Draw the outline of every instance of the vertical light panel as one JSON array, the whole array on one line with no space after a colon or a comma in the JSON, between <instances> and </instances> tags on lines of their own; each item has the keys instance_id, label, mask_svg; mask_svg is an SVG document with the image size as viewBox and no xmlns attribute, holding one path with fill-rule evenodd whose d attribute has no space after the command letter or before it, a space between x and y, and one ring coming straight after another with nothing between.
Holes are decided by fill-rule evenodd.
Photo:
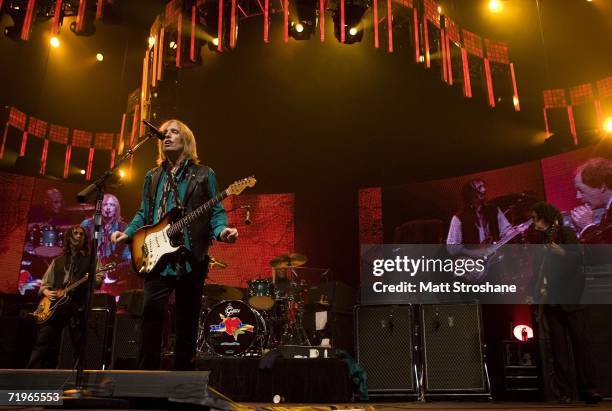
<instances>
[{"instance_id":1,"label":"vertical light panel","mask_svg":"<svg viewBox=\"0 0 612 411\"><path fill-rule=\"evenodd\" d=\"M28 136L28 135L27 131L24 131L22 135L22 138L20 150L20 156L24 156L25 154Z\"/></svg>"},{"instance_id":2,"label":"vertical light panel","mask_svg":"<svg viewBox=\"0 0 612 411\"><path fill-rule=\"evenodd\" d=\"M471 82L469 72L469 63L468 59L467 52L465 48L461 48L462 60L464 79L464 93L465 97L472 97L471 86Z\"/></svg>"},{"instance_id":3,"label":"vertical light panel","mask_svg":"<svg viewBox=\"0 0 612 411\"><path fill-rule=\"evenodd\" d=\"M426 16L423 16L423 27L424 39L425 55L425 59L426 67L430 69L430 53L429 44L428 27L427 20Z\"/></svg>"},{"instance_id":4,"label":"vertical light panel","mask_svg":"<svg viewBox=\"0 0 612 411\"><path fill-rule=\"evenodd\" d=\"M223 0L218 0L218 40L217 51L222 52L223 50L223 6L224 8Z\"/></svg>"},{"instance_id":5,"label":"vertical light panel","mask_svg":"<svg viewBox=\"0 0 612 411\"><path fill-rule=\"evenodd\" d=\"M46 171L46 166L48 154L49 139L45 139L44 142L41 160L40 173L41 175L45 175Z\"/></svg>"},{"instance_id":6,"label":"vertical light panel","mask_svg":"<svg viewBox=\"0 0 612 411\"><path fill-rule=\"evenodd\" d=\"M35 6L36 0L28 0L27 8L26 13L22 27L21 38L23 40L29 40L30 33L31 29L31 25L34 17Z\"/></svg>"},{"instance_id":7,"label":"vertical light panel","mask_svg":"<svg viewBox=\"0 0 612 411\"><path fill-rule=\"evenodd\" d=\"M84 22L85 6L86 0L80 0L80 1L77 14L76 25L77 32L81 32L83 30Z\"/></svg>"},{"instance_id":8,"label":"vertical light panel","mask_svg":"<svg viewBox=\"0 0 612 411\"><path fill-rule=\"evenodd\" d=\"M491 107L495 107L495 102L493 86L491 72L490 63L488 58L484 58L485 75L486 79L487 86L488 100L489 104Z\"/></svg>"},{"instance_id":9,"label":"vertical light panel","mask_svg":"<svg viewBox=\"0 0 612 411\"><path fill-rule=\"evenodd\" d=\"M447 56L446 60L447 64L448 82L449 85L453 85L454 81L453 76L452 66L451 51L450 44L450 40L448 35L445 36L446 50Z\"/></svg>"},{"instance_id":10,"label":"vertical light panel","mask_svg":"<svg viewBox=\"0 0 612 411\"><path fill-rule=\"evenodd\" d=\"M415 51L415 61L417 64L420 63L420 49L419 34L418 13L416 7L414 7L413 10L414 29Z\"/></svg>"},{"instance_id":11,"label":"vertical light panel","mask_svg":"<svg viewBox=\"0 0 612 411\"><path fill-rule=\"evenodd\" d=\"M164 44L164 37L165 31L163 26L162 26L159 33L159 45L157 45L157 64L158 64L156 72L156 81L161 80L162 80L163 76L162 75L163 60Z\"/></svg>"},{"instance_id":12,"label":"vertical light panel","mask_svg":"<svg viewBox=\"0 0 612 411\"><path fill-rule=\"evenodd\" d=\"M148 89L149 91L148 82L148 78L149 60L150 52L147 48L143 62L143 69L141 87L141 111L144 112L145 105L148 100Z\"/></svg>"},{"instance_id":13,"label":"vertical light panel","mask_svg":"<svg viewBox=\"0 0 612 411\"><path fill-rule=\"evenodd\" d=\"M5 146L7 138L8 128L8 123L6 123L5 126L3 136L2 143L0 147L0 159L2 159L4 154Z\"/></svg>"},{"instance_id":14,"label":"vertical light panel","mask_svg":"<svg viewBox=\"0 0 612 411\"><path fill-rule=\"evenodd\" d=\"M517 86L515 73L513 63L509 64L510 69L513 87L513 100L514 106L516 111L520 111L520 101L518 93L518 89Z\"/></svg>"},{"instance_id":15,"label":"vertical light panel","mask_svg":"<svg viewBox=\"0 0 612 411\"><path fill-rule=\"evenodd\" d=\"M576 130L575 121L573 113L573 108L570 104L567 107L568 119L569 117L570 130L573 137L574 143L576 146L578 143L577 134Z\"/></svg>"},{"instance_id":16,"label":"vertical light panel","mask_svg":"<svg viewBox=\"0 0 612 411\"><path fill-rule=\"evenodd\" d=\"M89 150L88 163L86 173L86 179L88 182L91 178L91 173L93 164L94 154L94 148L90 146Z\"/></svg>"},{"instance_id":17,"label":"vertical light panel","mask_svg":"<svg viewBox=\"0 0 612 411\"><path fill-rule=\"evenodd\" d=\"M378 0L373 0L373 14L374 36L374 42L375 48L379 49L379 30L378 9Z\"/></svg>"},{"instance_id":18,"label":"vertical light panel","mask_svg":"<svg viewBox=\"0 0 612 411\"><path fill-rule=\"evenodd\" d=\"M71 157L71 149L72 147L69 143L66 148L65 159L63 178L68 178L70 161Z\"/></svg>"},{"instance_id":19,"label":"vertical light panel","mask_svg":"<svg viewBox=\"0 0 612 411\"><path fill-rule=\"evenodd\" d=\"M284 36L284 42L287 43L289 39L289 26L288 28L289 22L289 1L287 0L283 0L283 6L284 26L283 30Z\"/></svg>"},{"instance_id":20,"label":"vertical light panel","mask_svg":"<svg viewBox=\"0 0 612 411\"><path fill-rule=\"evenodd\" d=\"M264 42L267 43L269 42L269 0L264 0Z\"/></svg>"},{"instance_id":21,"label":"vertical light panel","mask_svg":"<svg viewBox=\"0 0 612 411\"><path fill-rule=\"evenodd\" d=\"M231 0L231 6L230 27L230 48L235 48L235 44L236 38L235 34L236 32L236 0Z\"/></svg>"},{"instance_id":22,"label":"vertical light panel","mask_svg":"<svg viewBox=\"0 0 612 411\"><path fill-rule=\"evenodd\" d=\"M325 30L324 26L325 20L325 0L319 0L319 21L320 37L320 41L324 43L325 35Z\"/></svg>"},{"instance_id":23,"label":"vertical light panel","mask_svg":"<svg viewBox=\"0 0 612 411\"><path fill-rule=\"evenodd\" d=\"M158 34L154 36L155 40L153 47L151 51L152 55L152 61L151 68L150 83L151 87L155 87L156 85L158 75L157 74L158 66L157 62L158 56L158 49L160 41L159 36Z\"/></svg>"},{"instance_id":24,"label":"vertical light panel","mask_svg":"<svg viewBox=\"0 0 612 411\"><path fill-rule=\"evenodd\" d=\"M116 150L114 149L111 150L110 168L113 168L114 166L116 154Z\"/></svg>"},{"instance_id":25,"label":"vertical light panel","mask_svg":"<svg viewBox=\"0 0 612 411\"><path fill-rule=\"evenodd\" d=\"M181 62L182 40L182 13L178 12L177 23L177 39L176 43L177 45L175 63L176 67L179 68L181 67Z\"/></svg>"},{"instance_id":26,"label":"vertical light panel","mask_svg":"<svg viewBox=\"0 0 612 411\"><path fill-rule=\"evenodd\" d=\"M56 0L54 15L54 16L52 24L52 29L51 31L53 35L58 34L59 30L59 24L60 16L62 8L63 0ZM1 0L0 1L0 10L1 8Z\"/></svg>"},{"instance_id":27,"label":"vertical light panel","mask_svg":"<svg viewBox=\"0 0 612 411\"><path fill-rule=\"evenodd\" d=\"M442 67L443 81L447 83L448 83L447 70L447 64L446 60L447 60L445 32L443 28L440 29L441 39L441 43L442 63Z\"/></svg>"},{"instance_id":28,"label":"vertical light panel","mask_svg":"<svg viewBox=\"0 0 612 411\"><path fill-rule=\"evenodd\" d=\"M196 6L194 5L192 6L191 15L191 26L190 47L190 59L192 62L196 62L195 38L196 28Z\"/></svg>"},{"instance_id":29,"label":"vertical light panel","mask_svg":"<svg viewBox=\"0 0 612 411\"><path fill-rule=\"evenodd\" d=\"M393 22L392 9L392 0L387 0L387 16L388 38L388 52L391 53L393 52L393 25L392 20Z\"/></svg>"},{"instance_id":30,"label":"vertical light panel","mask_svg":"<svg viewBox=\"0 0 612 411\"><path fill-rule=\"evenodd\" d=\"M547 117L547 109L545 108L543 108L543 115L545 126L546 134L548 138L550 135L550 130L549 123Z\"/></svg>"},{"instance_id":31,"label":"vertical light panel","mask_svg":"<svg viewBox=\"0 0 612 411\"><path fill-rule=\"evenodd\" d=\"M97 0L96 18L97 20L101 20L103 17L103 13L104 1L106 0Z\"/></svg>"},{"instance_id":32,"label":"vertical light panel","mask_svg":"<svg viewBox=\"0 0 612 411\"><path fill-rule=\"evenodd\" d=\"M341 43L345 43L345 0L340 0L340 31Z\"/></svg>"}]
</instances>

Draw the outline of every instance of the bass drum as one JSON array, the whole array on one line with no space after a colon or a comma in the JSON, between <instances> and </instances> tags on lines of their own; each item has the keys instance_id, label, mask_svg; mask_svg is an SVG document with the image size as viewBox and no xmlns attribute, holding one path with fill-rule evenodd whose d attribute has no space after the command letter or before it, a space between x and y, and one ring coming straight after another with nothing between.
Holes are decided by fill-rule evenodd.
<instances>
[{"instance_id":1,"label":"bass drum","mask_svg":"<svg viewBox=\"0 0 612 411\"><path fill-rule=\"evenodd\" d=\"M267 333L265 321L260 313L239 300L228 300L215 305L206 316L202 327L206 343L211 351L222 356L237 356L245 354L260 354L267 344Z\"/></svg>"}]
</instances>

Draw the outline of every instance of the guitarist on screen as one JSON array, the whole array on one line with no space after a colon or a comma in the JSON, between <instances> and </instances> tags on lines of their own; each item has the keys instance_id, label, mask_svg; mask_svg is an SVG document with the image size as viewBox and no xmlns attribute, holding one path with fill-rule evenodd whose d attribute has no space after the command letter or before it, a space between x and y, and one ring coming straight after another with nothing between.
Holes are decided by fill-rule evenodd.
<instances>
[{"instance_id":1,"label":"guitarist on screen","mask_svg":"<svg viewBox=\"0 0 612 411\"><path fill-rule=\"evenodd\" d=\"M172 240L173 245L183 244L181 252L162 262L159 267L146 276L144 286L144 308L142 326L142 344L139 356L139 368L144 369L160 369L160 363L163 323L169 296L174 289L176 294L176 355L174 369L179 370L193 370L196 350L196 341L203 286L208 269L208 249L212 239L230 243L235 242L238 236L238 229L227 227L226 211L218 202L209 212L182 229ZM146 226L157 224L169 213L190 213L217 195L217 182L213 170L199 163L195 138L188 126L179 120L168 120L158 130L164 139L158 142L158 166L145 175L141 206L124 232L116 231L111 236L111 242L120 243L133 240L138 230Z\"/></svg>"},{"instance_id":2,"label":"guitarist on screen","mask_svg":"<svg viewBox=\"0 0 612 411\"><path fill-rule=\"evenodd\" d=\"M60 306L49 320L40 325L36 341L27 368L56 368L62 331L64 327L68 325L73 346L78 346L81 340L82 332L82 321L86 295L87 281L75 288L70 293L68 302ZM39 293L53 301L63 297L63 291L67 285L72 284L83 278L87 274L89 263L89 256L87 234L84 228L74 225L67 230L64 237L67 240L64 245L63 253L52 261L43 277ZM100 286L102 279L102 274L96 274L96 287ZM74 354L79 354L77 349Z\"/></svg>"}]
</instances>

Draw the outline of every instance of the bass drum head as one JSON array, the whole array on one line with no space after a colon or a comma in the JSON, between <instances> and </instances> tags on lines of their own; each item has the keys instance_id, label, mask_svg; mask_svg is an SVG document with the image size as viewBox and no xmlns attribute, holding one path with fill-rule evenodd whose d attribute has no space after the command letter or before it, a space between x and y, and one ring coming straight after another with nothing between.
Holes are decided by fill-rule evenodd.
<instances>
[{"instance_id":1,"label":"bass drum head","mask_svg":"<svg viewBox=\"0 0 612 411\"><path fill-rule=\"evenodd\" d=\"M214 306L207 315L203 325L206 343L214 353L223 356L237 356L243 354L258 342L260 350L265 344L266 328L262 316L243 302L238 300L228 300L220 303Z\"/></svg>"}]
</instances>

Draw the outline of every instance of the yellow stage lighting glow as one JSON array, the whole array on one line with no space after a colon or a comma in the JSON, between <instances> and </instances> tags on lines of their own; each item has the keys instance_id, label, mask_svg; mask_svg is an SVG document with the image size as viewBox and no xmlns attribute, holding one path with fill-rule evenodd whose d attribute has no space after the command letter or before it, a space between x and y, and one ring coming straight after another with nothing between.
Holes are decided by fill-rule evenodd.
<instances>
[{"instance_id":1,"label":"yellow stage lighting glow","mask_svg":"<svg viewBox=\"0 0 612 411\"><path fill-rule=\"evenodd\" d=\"M152 48L155 44L155 38L154 36L150 36L148 39L148 44L149 48Z\"/></svg>"},{"instance_id":2,"label":"yellow stage lighting glow","mask_svg":"<svg viewBox=\"0 0 612 411\"><path fill-rule=\"evenodd\" d=\"M125 178L126 174L126 173L123 169L119 169L118 173L120 178L122 179Z\"/></svg>"},{"instance_id":3,"label":"yellow stage lighting glow","mask_svg":"<svg viewBox=\"0 0 612 411\"><path fill-rule=\"evenodd\" d=\"M442 14L443 9L441 8L443 7L439 6L437 8L438 13L441 14Z\"/></svg>"},{"instance_id":4,"label":"yellow stage lighting glow","mask_svg":"<svg viewBox=\"0 0 612 411\"><path fill-rule=\"evenodd\" d=\"M608 117L607 117L605 121L603 126L606 133L612 133L612 116Z\"/></svg>"},{"instance_id":5,"label":"yellow stage lighting glow","mask_svg":"<svg viewBox=\"0 0 612 411\"><path fill-rule=\"evenodd\" d=\"M489 10L494 13L497 13L502 11L503 9L503 4L501 0L490 0L488 4Z\"/></svg>"},{"instance_id":6,"label":"yellow stage lighting glow","mask_svg":"<svg viewBox=\"0 0 612 411\"><path fill-rule=\"evenodd\" d=\"M55 48L59 47L60 43L59 39L55 36L52 36L50 40L50 45Z\"/></svg>"},{"instance_id":7,"label":"yellow stage lighting glow","mask_svg":"<svg viewBox=\"0 0 612 411\"><path fill-rule=\"evenodd\" d=\"M351 27L349 30L349 34L352 36L354 36L358 33L358 29L355 27Z\"/></svg>"},{"instance_id":8,"label":"yellow stage lighting glow","mask_svg":"<svg viewBox=\"0 0 612 411\"><path fill-rule=\"evenodd\" d=\"M212 41L212 42L214 46L218 46L219 42L219 39L218 38L214 38Z\"/></svg>"},{"instance_id":9,"label":"yellow stage lighting glow","mask_svg":"<svg viewBox=\"0 0 612 411\"><path fill-rule=\"evenodd\" d=\"M102 60L103 62L104 57L102 53L97 53L96 58L97 60L101 62Z\"/></svg>"},{"instance_id":10,"label":"yellow stage lighting glow","mask_svg":"<svg viewBox=\"0 0 612 411\"><path fill-rule=\"evenodd\" d=\"M295 28L296 32L301 33L304 31L304 27L301 23L297 23L295 26Z\"/></svg>"}]
</instances>

